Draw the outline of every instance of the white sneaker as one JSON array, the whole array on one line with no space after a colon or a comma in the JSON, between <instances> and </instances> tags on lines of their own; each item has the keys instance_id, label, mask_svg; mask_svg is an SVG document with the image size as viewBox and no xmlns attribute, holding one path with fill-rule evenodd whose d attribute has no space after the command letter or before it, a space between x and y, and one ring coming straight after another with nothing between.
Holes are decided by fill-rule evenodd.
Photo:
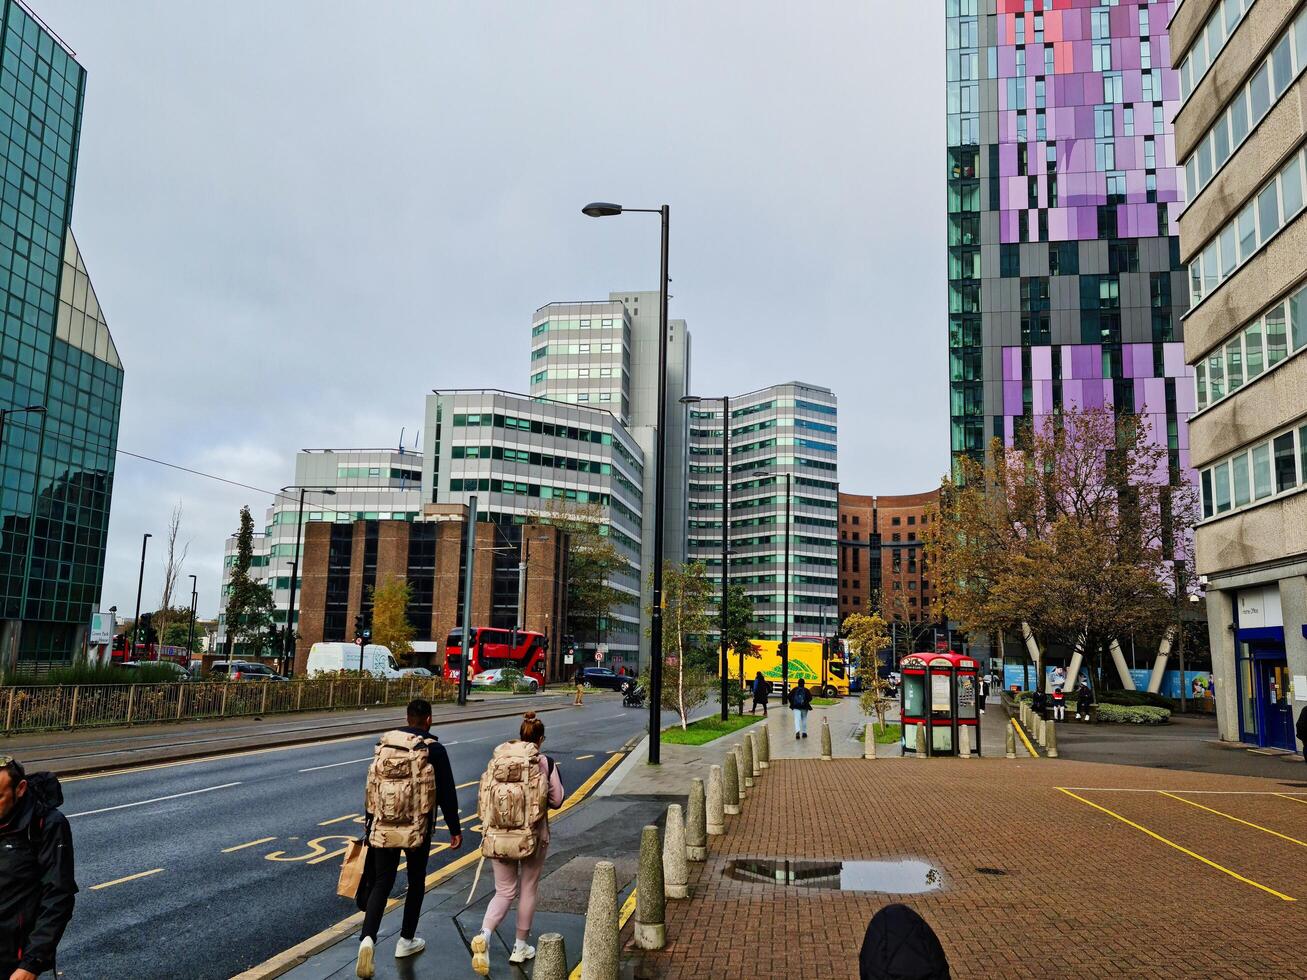
<instances>
[{"instance_id":1,"label":"white sneaker","mask_svg":"<svg viewBox=\"0 0 1307 980\"><path fill-rule=\"evenodd\" d=\"M374 939L367 937L360 942L356 963L356 976L365 980L374 976Z\"/></svg>"},{"instance_id":2,"label":"white sneaker","mask_svg":"<svg viewBox=\"0 0 1307 980\"><path fill-rule=\"evenodd\" d=\"M534 947L527 944L521 940L517 940L514 948L509 958L509 963L521 963L534 958L536 951Z\"/></svg>"},{"instance_id":3,"label":"white sneaker","mask_svg":"<svg viewBox=\"0 0 1307 980\"><path fill-rule=\"evenodd\" d=\"M471 965L474 972L480 975L485 976L489 974L489 965L487 937L483 933L479 933L471 939L471 948L472 954Z\"/></svg>"},{"instance_id":4,"label":"white sneaker","mask_svg":"<svg viewBox=\"0 0 1307 980\"><path fill-rule=\"evenodd\" d=\"M412 939L406 939L401 936L398 941L395 952L395 958L402 958L417 954L424 950L426 946L425 940L419 937L415 937Z\"/></svg>"}]
</instances>

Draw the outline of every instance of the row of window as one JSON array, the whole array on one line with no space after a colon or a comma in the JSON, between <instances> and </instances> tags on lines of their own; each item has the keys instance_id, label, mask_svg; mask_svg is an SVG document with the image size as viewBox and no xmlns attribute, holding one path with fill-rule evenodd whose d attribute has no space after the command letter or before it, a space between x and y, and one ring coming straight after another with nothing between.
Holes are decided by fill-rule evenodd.
<instances>
[{"instance_id":1,"label":"row of window","mask_svg":"<svg viewBox=\"0 0 1307 980\"><path fill-rule=\"evenodd\" d=\"M1218 286L1303 208L1305 193L1303 151L1293 155L1280 171L1265 184L1235 218L1231 220L1189 264L1191 303L1195 306Z\"/></svg>"},{"instance_id":2,"label":"row of window","mask_svg":"<svg viewBox=\"0 0 1307 980\"><path fill-rule=\"evenodd\" d=\"M541 335L550 331L601 328L610 328L616 325L613 318L603 318L598 320L588 319L553 319L544 321L534 326L532 332L533 337Z\"/></svg>"},{"instance_id":3,"label":"row of window","mask_svg":"<svg viewBox=\"0 0 1307 980\"><path fill-rule=\"evenodd\" d=\"M1276 43L1266 58L1218 117L1184 164L1187 201L1192 203L1234 151L1267 113L1307 62L1307 10L1303 10Z\"/></svg>"},{"instance_id":4,"label":"row of window","mask_svg":"<svg viewBox=\"0 0 1307 980\"><path fill-rule=\"evenodd\" d=\"M640 527L640 516L606 493L507 480L482 478L456 478L449 481L448 488L450 492L490 492L544 499L556 499L587 503L594 503L611 507L628 518L636 527Z\"/></svg>"},{"instance_id":5,"label":"row of window","mask_svg":"<svg viewBox=\"0 0 1307 980\"><path fill-rule=\"evenodd\" d=\"M388 478L394 480L408 480L421 481L421 470L402 469L392 467L370 466L350 466L338 465L337 474L339 479L358 478L381 478L388 474Z\"/></svg>"},{"instance_id":6,"label":"row of window","mask_svg":"<svg viewBox=\"0 0 1307 980\"><path fill-rule=\"evenodd\" d=\"M453 423L455 428L472 427L492 427L510 429L577 441L606 445L614 445L612 433L596 430L592 430L570 425L502 415L498 413L485 413L481 414L454 414Z\"/></svg>"},{"instance_id":7,"label":"row of window","mask_svg":"<svg viewBox=\"0 0 1307 980\"><path fill-rule=\"evenodd\" d=\"M1290 492L1307 485L1307 424L1275 434L1265 441L1202 470L1200 479L1203 517L1208 518L1236 510Z\"/></svg>"},{"instance_id":8,"label":"row of window","mask_svg":"<svg viewBox=\"0 0 1307 980\"><path fill-rule=\"evenodd\" d=\"M1197 392L1197 408L1201 410L1229 396L1290 356L1307 346L1307 287L1272 308L1195 366L1195 380Z\"/></svg>"},{"instance_id":9,"label":"row of window","mask_svg":"<svg viewBox=\"0 0 1307 980\"><path fill-rule=\"evenodd\" d=\"M1256 0L1221 0L1213 10L1203 28L1196 36L1193 44L1178 67L1182 102L1186 100L1214 62L1246 13Z\"/></svg>"}]
</instances>

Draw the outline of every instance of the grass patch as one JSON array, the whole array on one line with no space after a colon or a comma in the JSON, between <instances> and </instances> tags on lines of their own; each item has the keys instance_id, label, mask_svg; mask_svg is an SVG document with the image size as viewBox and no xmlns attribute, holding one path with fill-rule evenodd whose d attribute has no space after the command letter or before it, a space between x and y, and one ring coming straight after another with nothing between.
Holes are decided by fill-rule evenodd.
<instances>
[{"instance_id":1,"label":"grass patch","mask_svg":"<svg viewBox=\"0 0 1307 980\"><path fill-rule=\"evenodd\" d=\"M812 699L812 705L815 707L828 707L836 705L840 703L840 699L836 698L816 697Z\"/></svg>"},{"instance_id":2,"label":"grass patch","mask_svg":"<svg viewBox=\"0 0 1307 980\"><path fill-rule=\"evenodd\" d=\"M715 715L692 722L683 731L678 724L663 730L661 739L663 743L693 745L701 745L749 726L761 720L759 716L746 716L730 715L725 723L719 716Z\"/></svg>"},{"instance_id":3,"label":"grass patch","mask_svg":"<svg viewBox=\"0 0 1307 980\"><path fill-rule=\"evenodd\" d=\"M865 742L868 727L874 728L876 744L892 744L900 741L902 734L902 726L898 723L890 722L883 726L876 724L864 727L861 738Z\"/></svg>"}]
</instances>

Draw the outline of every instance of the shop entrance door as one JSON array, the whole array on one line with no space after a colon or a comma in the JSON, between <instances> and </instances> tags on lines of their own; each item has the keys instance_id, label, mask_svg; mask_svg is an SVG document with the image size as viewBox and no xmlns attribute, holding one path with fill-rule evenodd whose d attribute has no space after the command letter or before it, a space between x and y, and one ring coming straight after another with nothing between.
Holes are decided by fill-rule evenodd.
<instances>
[{"instance_id":1,"label":"shop entrance door","mask_svg":"<svg viewBox=\"0 0 1307 980\"><path fill-rule=\"evenodd\" d=\"M1262 745L1294 751L1296 747L1291 704L1289 697L1289 676L1286 659L1260 659L1256 661L1257 675L1257 697Z\"/></svg>"}]
</instances>

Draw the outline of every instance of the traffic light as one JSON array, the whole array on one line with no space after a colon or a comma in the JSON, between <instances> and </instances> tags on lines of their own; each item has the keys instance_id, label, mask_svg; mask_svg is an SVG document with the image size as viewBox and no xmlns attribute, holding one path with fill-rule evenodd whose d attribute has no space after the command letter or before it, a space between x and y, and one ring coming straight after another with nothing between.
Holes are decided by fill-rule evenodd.
<instances>
[{"instance_id":1,"label":"traffic light","mask_svg":"<svg viewBox=\"0 0 1307 980\"><path fill-rule=\"evenodd\" d=\"M355 620L355 638L364 638L364 618L361 613L356 615Z\"/></svg>"},{"instance_id":2,"label":"traffic light","mask_svg":"<svg viewBox=\"0 0 1307 980\"><path fill-rule=\"evenodd\" d=\"M152 626L152 613L144 613L141 617L141 641L148 646L157 644L158 638L157 630Z\"/></svg>"},{"instance_id":3,"label":"traffic light","mask_svg":"<svg viewBox=\"0 0 1307 980\"><path fill-rule=\"evenodd\" d=\"M788 643L785 641L781 641L778 645L778 655L782 661L786 660L788 655Z\"/></svg>"}]
</instances>

